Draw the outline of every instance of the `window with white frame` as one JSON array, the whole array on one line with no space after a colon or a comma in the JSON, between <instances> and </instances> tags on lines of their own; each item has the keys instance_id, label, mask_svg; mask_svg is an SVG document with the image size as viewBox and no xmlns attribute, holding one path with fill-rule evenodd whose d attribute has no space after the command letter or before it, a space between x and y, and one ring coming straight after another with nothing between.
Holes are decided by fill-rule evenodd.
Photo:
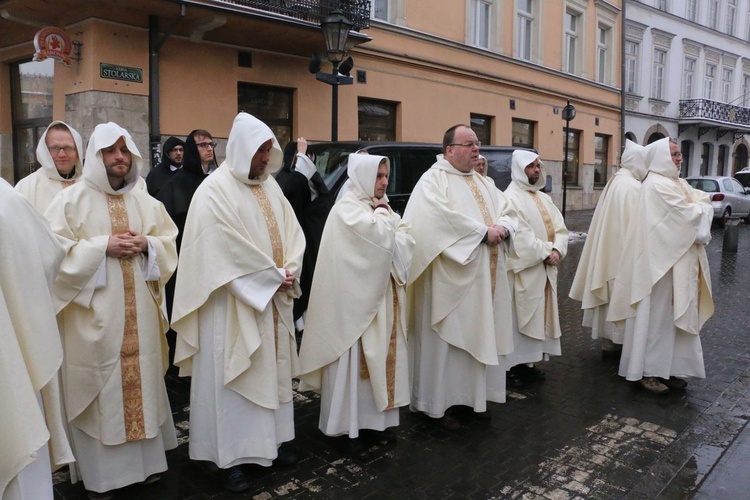
<instances>
[{"instance_id":1,"label":"window with white frame","mask_svg":"<svg viewBox=\"0 0 750 500\"><path fill-rule=\"evenodd\" d=\"M692 99L693 97L694 80L695 74L696 60L692 58L686 57L684 61L683 74L683 78L682 99Z\"/></svg>"},{"instance_id":2,"label":"window with white frame","mask_svg":"<svg viewBox=\"0 0 750 500\"><path fill-rule=\"evenodd\" d=\"M697 0L687 0L686 4L686 19L693 22L697 22L698 16L698 4Z\"/></svg>"},{"instance_id":3,"label":"window with white frame","mask_svg":"<svg viewBox=\"0 0 750 500\"><path fill-rule=\"evenodd\" d=\"M609 78L611 63L610 51L611 29L609 26L599 24L597 31L597 81L601 83L609 83L610 78Z\"/></svg>"},{"instance_id":4,"label":"window with white frame","mask_svg":"<svg viewBox=\"0 0 750 500\"><path fill-rule=\"evenodd\" d=\"M725 16L725 32L730 35L734 35L735 28L736 6L736 0L727 0Z\"/></svg>"},{"instance_id":5,"label":"window with white frame","mask_svg":"<svg viewBox=\"0 0 750 500\"><path fill-rule=\"evenodd\" d=\"M742 97L742 106L748 108L746 107L750 107L750 74L743 74Z\"/></svg>"},{"instance_id":6,"label":"window with white frame","mask_svg":"<svg viewBox=\"0 0 750 500\"><path fill-rule=\"evenodd\" d=\"M565 15L565 59L564 70L569 73L576 74L578 69L579 62L580 40L580 31L582 22L580 13L574 11L568 10Z\"/></svg>"},{"instance_id":7,"label":"window with white frame","mask_svg":"<svg viewBox=\"0 0 750 500\"><path fill-rule=\"evenodd\" d=\"M640 45L638 42L630 41L625 41L625 90L629 93L636 94L638 90L638 60Z\"/></svg>"},{"instance_id":8,"label":"window with white frame","mask_svg":"<svg viewBox=\"0 0 750 500\"><path fill-rule=\"evenodd\" d=\"M659 10L667 12L668 10L668 0L657 0L656 5L657 3L657 7Z\"/></svg>"},{"instance_id":9,"label":"window with white frame","mask_svg":"<svg viewBox=\"0 0 750 500\"><path fill-rule=\"evenodd\" d=\"M713 93L714 83L716 75L716 65L708 63L705 68L704 91L704 99L713 99Z\"/></svg>"},{"instance_id":10,"label":"window with white frame","mask_svg":"<svg viewBox=\"0 0 750 500\"><path fill-rule=\"evenodd\" d=\"M490 32L490 25L492 0L471 0L470 7L470 38L469 43L478 47L489 48Z\"/></svg>"},{"instance_id":11,"label":"window with white frame","mask_svg":"<svg viewBox=\"0 0 750 500\"><path fill-rule=\"evenodd\" d=\"M717 30L719 25L719 0L709 0L708 22L708 26L713 29Z\"/></svg>"},{"instance_id":12,"label":"window with white frame","mask_svg":"<svg viewBox=\"0 0 750 500\"><path fill-rule=\"evenodd\" d=\"M664 80L666 73L667 51L660 48L655 48L653 53L652 72L652 78L651 97L657 99L664 99Z\"/></svg>"},{"instance_id":13,"label":"window with white frame","mask_svg":"<svg viewBox=\"0 0 750 500\"><path fill-rule=\"evenodd\" d=\"M729 68L723 68L722 77L722 99L724 103L729 103L731 99L731 86L733 75L733 70Z\"/></svg>"},{"instance_id":14,"label":"window with white frame","mask_svg":"<svg viewBox=\"0 0 750 500\"><path fill-rule=\"evenodd\" d=\"M535 17L534 6L535 0L517 0L516 23L516 54L518 58L528 61L532 59L534 44L534 25Z\"/></svg>"},{"instance_id":15,"label":"window with white frame","mask_svg":"<svg viewBox=\"0 0 750 500\"><path fill-rule=\"evenodd\" d=\"M386 21L390 21L390 11L389 6L390 0L372 0L371 7L371 18Z\"/></svg>"}]
</instances>

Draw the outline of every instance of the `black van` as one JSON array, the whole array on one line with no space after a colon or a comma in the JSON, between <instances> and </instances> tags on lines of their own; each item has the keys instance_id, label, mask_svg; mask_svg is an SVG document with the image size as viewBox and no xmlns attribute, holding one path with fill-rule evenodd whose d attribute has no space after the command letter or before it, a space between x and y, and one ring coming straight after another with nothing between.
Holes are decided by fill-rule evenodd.
<instances>
[{"instance_id":1,"label":"black van","mask_svg":"<svg viewBox=\"0 0 750 500\"><path fill-rule=\"evenodd\" d=\"M346 166L349 154L362 150L371 154L389 157L391 166L389 186L387 192L390 204L395 211L402 214L414 186L424 172L435 163L437 155L443 153L441 144L394 142L349 141L313 143L308 146L308 152L314 152L316 156L316 165L330 190L335 193L339 190L347 178ZM486 157L488 162L488 175L492 178L499 189L503 190L511 183L511 158L514 150L523 148L496 146L482 146L479 153Z\"/></svg>"}]
</instances>

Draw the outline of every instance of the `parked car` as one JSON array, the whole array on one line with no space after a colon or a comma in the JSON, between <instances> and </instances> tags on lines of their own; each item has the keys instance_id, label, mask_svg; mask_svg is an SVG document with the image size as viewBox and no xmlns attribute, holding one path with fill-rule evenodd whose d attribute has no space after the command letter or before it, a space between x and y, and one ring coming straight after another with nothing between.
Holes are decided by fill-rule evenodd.
<instances>
[{"instance_id":1,"label":"parked car","mask_svg":"<svg viewBox=\"0 0 750 500\"><path fill-rule=\"evenodd\" d=\"M714 212L714 218L722 225L731 218L743 218L745 223L750 224L750 195L738 180L732 177L714 176L705 176L687 178L686 180L693 188L709 193Z\"/></svg>"},{"instance_id":2,"label":"parked car","mask_svg":"<svg viewBox=\"0 0 750 500\"><path fill-rule=\"evenodd\" d=\"M738 171L733 176L741 183L744 188L750 188L750 166Z\"/></svg>"},{"instance_id":3,"label":"parked car","mask_svg":"<svg viewBox=\"0 0 750 500\"><path fill-rule=\"evenodd\" d=\"M387 193L391 207L397 212L402 214L414 186L421 176L436 160L436 156L442 152L441 144L394 142L350 141L313 143L308 146L308 151L316 154L316 165L331 192L337 192L348 178L346 169L349 154L362 150L372 154L385 156L389 158L391 166L390 178ZM499 189L504 190L511 182L511 159L513 151L521 148L498 146L481 146L480 153L488 159L488 175L492 178Z\"/></svg>"}]
</instances>

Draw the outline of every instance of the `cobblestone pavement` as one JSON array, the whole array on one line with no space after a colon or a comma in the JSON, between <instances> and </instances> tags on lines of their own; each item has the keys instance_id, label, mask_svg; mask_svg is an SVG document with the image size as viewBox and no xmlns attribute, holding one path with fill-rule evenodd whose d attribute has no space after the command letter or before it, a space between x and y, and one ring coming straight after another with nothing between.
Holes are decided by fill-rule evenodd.
<instances>
[{"instance_id":1,"label":"cobblestone pavement","mask_svg":"<svg viewBox=\"0 0 750 500\"><path fill-rule=\"evenodd\" d=\"M122 499L331 498L468 499L520 498L524 499L613 498L688 498L750 420L750 308L747 303L750 259L750 227L739 226L739 254L722 254L723 229L715 228L709 249L716 313L702 331L707 379L691 381L687 392L658 397L617 376L617 360L602 357L598 343L582 330L580 306L566 297L584 243L574 236L569 255L561 267L559 290L563 331L562 356L540 365L547 371L547 380L509 392L507 404L491 404L492 421L466 419L467 426L453 433L438 429L423 418L402 408L397 444L372 447L367 463L355 462L345 456L338 441L324 437L317 429L319 399L311 393L295 393L296 447L303 459L294 467L248 467L258 481L252 489L240 495L223 492L215 474L203 464L190 461L187 455L188 386L184 380L169 379L169 388L181 445L168 453L170 468L159 483L148 486L135 485L116 492L115 498ZM56 499L85 499L82 484L71 485L64 470L56 475ZM572 231L586 231L592 212L569 212L567 222Z\"/></svg>"}]
</instances>

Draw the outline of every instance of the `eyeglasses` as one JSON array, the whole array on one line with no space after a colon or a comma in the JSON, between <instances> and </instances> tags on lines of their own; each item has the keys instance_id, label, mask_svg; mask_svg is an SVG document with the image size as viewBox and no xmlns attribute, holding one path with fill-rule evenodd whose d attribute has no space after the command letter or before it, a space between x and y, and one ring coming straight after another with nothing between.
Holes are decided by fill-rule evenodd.
<instances>
[{"instance_id":1,"label":"eyeglasses","mask_svg":"<svg viewBox=\"0 0 750 500\"><path fill-rule=\"evenodd\" d=\"M203 149L207 148L211 147L209 148L215 149L215 148L217 144L214 142L203 142L201 143L197 143L196 146Z\"/></svg>"},{"instance_id":2,"label":"eyeglasses","mask_svg":"<svg viewBox=\"0 0 750 500\"><path fill-rule=\"evenodd\" d=\"M460 144L449 144L449 146L456 147L468 147L470 148L476 146L478 149L482 145L481 141L471 141L473 142L468 142Z\"/></svg>"},{"instance_id":3,"label":"eyeglasses","mask_svg":"<svg viewBox=\"0 0 750 500\"><path fill-rule=\"evenodd\" d=\"M72 146L59 147L57 146L51 146L53 147L48 147L48 150L52 156L56 156L57 155L62 151L63 151L68 155L75 151L76 148Z\"/></svg>"},{"instance_id":4,"label":"eyeglasses","mask_svg":"<svg viewBox=\"0 0 750 500\"><path fill-rule=\"evenodd\" d=\"M677 158L681 157L684 155L680 152L676 152L671 154L672 157Z\"/></svg>"}]
</instances>

